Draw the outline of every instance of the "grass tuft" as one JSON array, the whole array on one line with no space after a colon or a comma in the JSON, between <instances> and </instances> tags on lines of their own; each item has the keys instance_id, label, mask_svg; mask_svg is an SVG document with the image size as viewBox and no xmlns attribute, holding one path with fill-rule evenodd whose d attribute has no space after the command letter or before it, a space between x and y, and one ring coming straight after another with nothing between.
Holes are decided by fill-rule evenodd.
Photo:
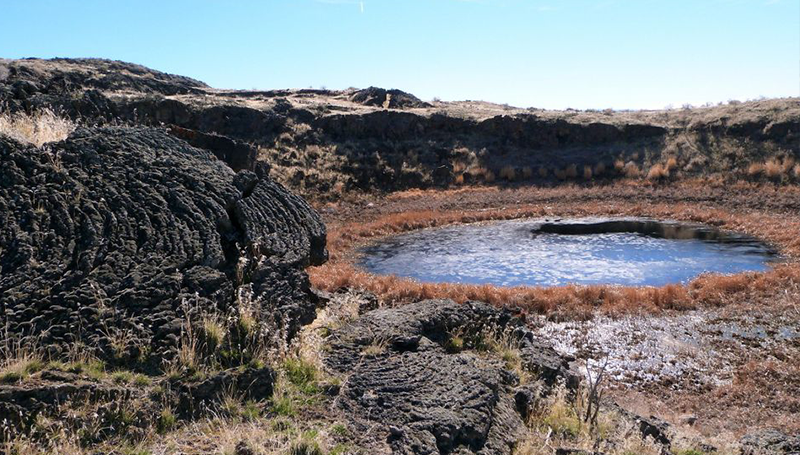
<instances>
[{"instance_id":1,"label":"grass tuft","mask_svg":"<svg viewBox=\"0 0 800 455\"><path fill-rule=\"evenodd\" d=\"M6 113L0 114L0 134L4 134L20 142L34 145L38 147L50 142L57 142L66 139L76 128L75 123L68 119L60 116L49 109L42 109L32 114L20 113L13 114Z\"/></svg>"}]
</instances>

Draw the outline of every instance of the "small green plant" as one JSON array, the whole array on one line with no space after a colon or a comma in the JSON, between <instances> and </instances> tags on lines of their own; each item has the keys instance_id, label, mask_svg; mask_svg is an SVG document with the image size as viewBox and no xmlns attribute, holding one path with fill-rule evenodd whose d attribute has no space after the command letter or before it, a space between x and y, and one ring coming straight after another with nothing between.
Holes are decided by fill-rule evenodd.
<instances>
[{"instance_id":1,"label":"small green plant","mask_svg":"<svg viewBox=\"0 0 800 455\"><path fill-rule=\"evenodd\" d=\"M135 374L133 380L133 384L140 387L145 387L150 385L151 384L151 380L149 377L142 374Z\"/></svg>"},{"instance_id":2,"label":"small green plant","mask_svg":"<svg viewBox=\"0 0 800 455\"><path fill-rule=\"evenodd\" d=\"M134 376L132 372L124 370L120 370L112 373L111 375L112 381L118 384L129 384L133 380Z\"/></svg>"},{"instance_id":3,"label":"small green plant","mask_svg":"<svg viewBox=\"0 0 800 455\"><path fill-rule=\"evenodd\" d=\"M168 407L162 410L160 414L156 423L156 429L158 433L163 434L171 430L176 426L177 422L177 418L172 409Z\"/></svg>"},{"instance_id":4,"label":"small green plant","mask_svg":"<svg viewBox=\"0 0 800 455\"><path fill-rule=\"evenodd\" d=\"M338 424L334 424L331 428L331 433L337 436L344 437L348 436L349 433L347 428L345 425L337 423Z\"/></svg>"},{"instance_id":5,"label":"small green plant","mask_svg":"<svg viewBox=\"0 0 800 455\"><path fill-rule=\"evenodd\" d=\"M302 439L293 443L292 444L288 452L289 455L323 455L323 452L318 442L311 440Z\"/></svg>"},{"instance_id":6,"label":"small green plant","mask_svg":"<svg viewBox=\"0 0 800 455\"><path fill-rule=\"evenodd\" d=\"M675 452L675 455L706 455L706 453L697 449L689 448L690 449L685 449L679 450Z\"/></svg>"},{"instance_id":7,"label":"small green plant","mask_svg":"<svg viewBox=\"0 0 800 455\"><path fill-rule=\"evenodd\" d=\"M16 371L9 371L0 375L0 383L7 384L11 384L15 383L20 382L24 379L23 373Z\"/></svg>"},{"instance_id":8,"label":"small green plant","mask_svg":"<svg viewBox=\"0 0 800 455\"><path fill-rule=\"evenodd\" d=\"M315 394L320 391L317 384L318 372L316 366L306 360L299 358L289 358L284 363L284 369L288 380L302 392L308 394Z\"/></svg>"},{"instance_id":9,"label":"small green plant","mask_svg":"<svg viewBox=\"0 0 800 455\"><path fill-rule=\"evenodd\" d=\"M464 348L464 339L460 336L452 336L446 341L445 348L448 353L456 353L461 352Z\"/></svg>"},{"instance_id":10,"label":"small green plant","mask_svg":"<svg viewBox=\"0 0 800 455\"><path fill-rule=\"evenodd\" d=\"M248 400L244 402L240 411L240 414L243 420L248 421L255 421L262 416L262 410L258 403L252 400Z\"/></svg>"},{"instance_id":11,"label":"small green plant","mask_svg":"<svg viewBox=\"0 0 800 455\"><path fill-rule=\"evenodd\" d=\"M296 415L297 411L292 397L287 394L277 394L272 398L271 407L272 412L278 415L282 416L291 417Z\"/></svg>"},{"instance_id":12,"label":"small green plant","mask_svg":"<svg viewBox=\"0 0 800 455\"><path fill-rule=\"evenodd\" d=\"M337 444L329 451L329 455L343 455L347 453L350 449L350 448L347 444L343 444L339 443L341 444Z\"/></svg>"}]
</instances>

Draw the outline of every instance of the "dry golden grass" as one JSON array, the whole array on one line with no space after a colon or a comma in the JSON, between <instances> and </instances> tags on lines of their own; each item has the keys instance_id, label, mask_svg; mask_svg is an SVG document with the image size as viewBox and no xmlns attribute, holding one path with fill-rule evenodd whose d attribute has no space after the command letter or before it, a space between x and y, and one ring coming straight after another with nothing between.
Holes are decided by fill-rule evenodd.
<instances>
[{"instance_id":1,"label":"dry golden grass","mask_svg":"<svg viewBox=\"0 0 800 455\"><path fill-rule=\"evenodd\" d=\"M4 134L20 142L34 145L40 147L46 143L64 140L75 130L76 126L71 120L59 116L49 109L43 109L32 114L20 113L12 114L4 113L0 114L0 134Z\"/></svg>"},{"instance_id":2,"label":"dry golden grass","mask_svg":"<svg viewBox=\"0 0 800 455\"><path fill-rule=\"evenodd\" d=\"M670 174L669 172L669 168L659 163L653 165L648 172L647 177L648 180L659 180L668 178Z\"/></svg>"},{"instance_id":3,"label":"dry golden grass","mask_svg":"<svg viewBox=\"0 0 800 455\"><path fill-rule=\"evenodd\" d=\"M748 166L747 170L747 174L752 177L758 176L760 174L764 171L764 165L760 163L753 163Z\"/></svg>"},{"instance_id":4,"label":"dry golden grass","mask_svg":"<svg viewBox=\"0 0 800 455\"><path fill-rule=\"evenodd\" d=\"M767 161L764 165L763 170L765 176L771 179L779 178L783 172L783 167L781 162L777 159L772 159Z\"/></svg>"},{"instance_id":5,"label":"dry golden grass","mask_svg":"<svg viewBox=\"0 0 800 455\"><path fill-rule=\"evenodd\" d=\"M456 174L462 173L466 171L467 167L468 167L466 163L459 161L454 161L452 167L453 165L453 173Z\"/></svg>"},{"instance_id":6,"label":"dry golden grass","mask_svg":"<svg viewBox=\"0 0 800 455\"><path fill-rule=\"evenodd\" d=\"M622 173L625 167L625 162L620 159L616 159L614 163L614 170L618 173Z\"/></svg>"},{"instance_id":7,"label":"dry golden grass","mask_svg":"<svg viewBox=\"0 0 800 455\"><path fill-rule=\"evenodd\" d=\"M741 300L763 301L788 286L800 283L800 264L794 261L776 266L768 272L733 275L702 275L687 285L670 285L658 288L608 286L506 287L444 283L430 284L393 276L376 276L352 265L353 248L370 240L407 231L451 224L543 216L644 216L704 223L757 236L781 247L784 255L791 258L800 257L800 221L762 213L741 214L720 209L701 208L688 204L657 204L645 205L617 201L606 204L561 201L557 210L545 204L531 204L512 208L475 211L449 211L427 210L388 214L371 222L358 222L332 226L327 237L332 260L325 265L309 269L312 282L317 288L333 291L345 287L364 289L373 292L387 304L400 304L428 298L450 298L456 301L478 300L537 313L556 314L578 319L588 317L596 310L611 314L683 310L724 305Z\"/></svg>"},{"instance_id":8,"label":"dry golden grass","mask_svg":"<svg viewBox=\"0 0 800 455\"><path fill-rule=\"evenodd\" d=\"M626 177L631 178L638 178L640 175L640 170L638 165L634 161L629 161L624 165L623 172Z\"/></svg>"},{"instance_id":9,"label":"dry golden grass","mask_svg":"<svg viewBox=\"0 0 800 455\"><path fill-rule=\"evenodd\" d=\"M454 179L454 184L459 185L463 185L464 183L464 174L458 174Z\"/></svg>"}]
</instances>

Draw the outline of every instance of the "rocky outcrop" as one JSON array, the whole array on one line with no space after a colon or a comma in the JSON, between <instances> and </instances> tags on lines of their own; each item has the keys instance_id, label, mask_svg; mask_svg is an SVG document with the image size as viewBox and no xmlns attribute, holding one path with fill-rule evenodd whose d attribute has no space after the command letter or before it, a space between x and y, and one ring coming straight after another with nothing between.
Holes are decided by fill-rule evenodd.
<instances>
[{"instance_id":1,"label":"rocky outcrop","mask_svg":"<svg viewBox=\"0 0 800 455\"><path fill-rule=\"evenodd\" d=\"M370 87L365 89L357 91L349 98L354 102L368 106L396 109L413 108L424 108L431 107L430 104L422 101L414 95L395 89L388 90L376 87Z\"/></svg>"},{"instance_id":2,"label":"rocky outcrop","mask_svg":"<svg viewBox=\"0 0 800 455\"><path fill-rule=\"evenodd\" d=\"M537 375L545 388L561 380L574 387L578 379L569 370L568 359L561 357L550 347L534 340L533 336L512 313L475 302L460 305L448 300L420 302L397 308L374 310L331 334L324 358L325 363L335 372L346 376L337 401L342 410L361 428L381 432L394 453L407 454L509 454L524 427L515 399L515 391L523 387L517 374L508 369L498 354L485 347L491 337L506 340L512 350L518 350L524 369ZM457 337L466 344L459 346L452 340Z\"/></svg>"},{"instance_id":3,"label":"rocky outcrop","mask_svg":"<svg viewBox=\"0 0 800 455\"><path fill-rule=\"evenodd\" d=\"M326 261L325 228L316 214L305 202L268 178L264 172L236 172L206 151L194 148L160 130L141 128L80 129L66 141L36 150L0 136L0 272L0 324L14 336L34 336L39 343L56 353L79 341L94 347L100 356L124 361L142 357L169 358L177 346L188 316L195 314L235 314L243 301L274 322L283 339L291 338L301 325L314 317L315 302L303 267ZM121 350L119 340L145 340L126 343Z\"/></svg>"},{"instance_id":4,"label":"rocky outcrop","mask_svg":"<svg viewBox=\"0 0 800 455\"><path fill-rule=\"evenodd\" d=\"M342 190L388 191L451 185L495 182L503 168L515 170L505 178L544 181L586 178L585 166L592 170L589 179L623 178L627 173L618 164L633 163L642 171L671 160L669 179L717 173L753 179L748 167L777 157L788 169L782 177L758 176L788 182L799 181L789 163L800 160L800 103L796 100L773 100L695 110L654 112L574 111L556 112L505 107L476 102L428 104L403 91L375 88L342 91L322 90L220 91L194 80L150 70L134 64L92 59L25 60L0 61L0 105L13 112L50 108L90 123L172 126L174 132L197 147L206 148L235 169L252 169L256 148L261 150L259 159L270 161L277 179L305 195L317 198L336 197Z\"/></svg>"},{"instance_id":5,"label":"rocky outcrop","mask_svg":"<svg viewBox=\"0 0 800 455\"><path fill-rule=\"evenodd\" d=\"M226 393L230 394L230 391L236 391L242 396L236 397L244 400L263 401L269 399L272 395L276 374L270 367L256 368L249 367L242 369L231 369L217 373L203 380L194 382L187 382L175 381L172 387L177 398L176 410L180 415L191 418L203 415L218 408Z\"/></svg>"},{"instance_id":6,"label":"rocky outcrop","mask_svg":"<svg viewBox=\"0 0 800 455\"><path fill-rule=\"evenodd\" d=\"M777 430L772 429L748 434L741 439L741 455L795 455L800 454L800 435L791 436Z\"/></svg>"}]
</instances>

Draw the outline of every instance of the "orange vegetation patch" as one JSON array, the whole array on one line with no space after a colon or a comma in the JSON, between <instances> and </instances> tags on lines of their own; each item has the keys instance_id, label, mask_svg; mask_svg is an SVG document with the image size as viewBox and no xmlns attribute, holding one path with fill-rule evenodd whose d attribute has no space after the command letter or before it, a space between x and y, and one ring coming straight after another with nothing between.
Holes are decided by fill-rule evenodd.
<instances>
[{"instance_id":1,"label":"orange vegetation patch","mask_svg":"<svg viewBox=\"0 0 800 455\"><path fill-rule=\"evenodd\" d=\"M328 234L328 243L331 259L327 264L309 269L312 284L319 289L333 291L346 287L363 289L373 292L386 304L400 304L430 298L450 298L456 301L480 300L497 305L517 308L522 311L540 313L572 319L589 317L596 309L609 314L620 314L666 310L685 310L745 301L762 302L790 286L796 286L800 279L800 222L797 218L756 212L740 214L718 208L702 207L690 204L646 204L614 200L605 202L561 202L556 205L541 203L521 205L516 207L465 211L448 211L426 210L387 214L372 221L333 223ZM669 285L661 287L630 287L605 285L583 286L573 285L554 287L507 287L445 283L423 283L407 278L373 275L353 265L357 247L375 239L408 231L453 224L535 217L573 217L600 216L641 216L703 223L756 236L778 247L789 260L767 272L730 275L702 275L687 285Z\"/></svg>"}]
</instances>

